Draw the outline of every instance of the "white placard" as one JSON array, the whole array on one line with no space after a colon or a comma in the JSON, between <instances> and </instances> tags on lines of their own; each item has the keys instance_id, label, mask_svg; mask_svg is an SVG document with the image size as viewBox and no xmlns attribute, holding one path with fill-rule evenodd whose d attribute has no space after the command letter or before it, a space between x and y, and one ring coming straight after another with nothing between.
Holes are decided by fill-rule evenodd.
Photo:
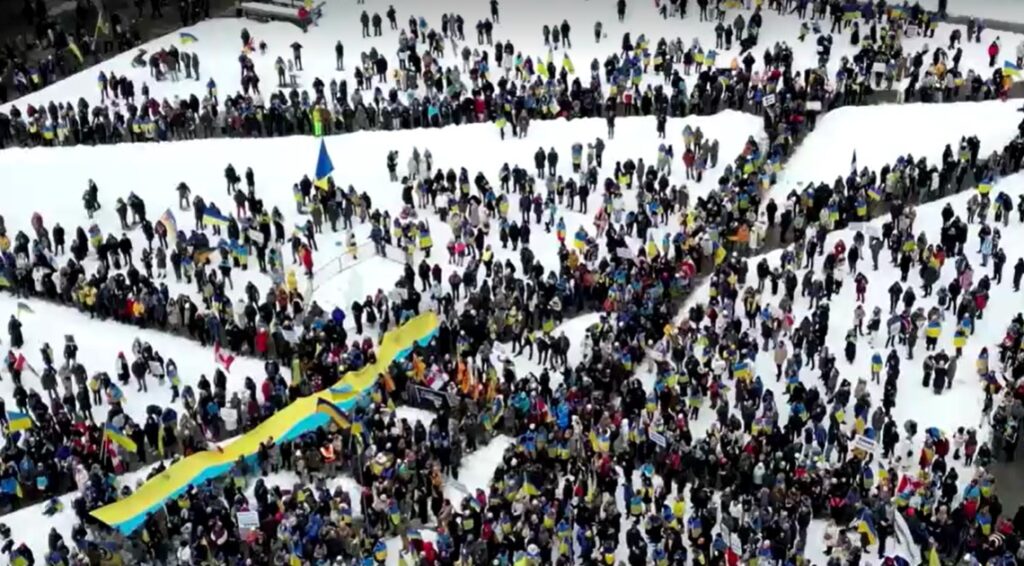
<instances>
[{"instance_id":1,"label":"white placard","mask_svg":"<svg viewBox=\"0 0 1024 566\"><path fill-rule=\"evenodd\" d=\"M254 511L238 511L236 514L236 518L238 525L240 538L247 540L251 532L259 528L259 520L258 513Z\"/></svg>"},{"instance_id":2,"label":"white placard","mask_svg":"<svg viewBox=\"0 0 1024 566\"><path fill-rule=\"evenodd\" d=\"M866 437L862 435L858 435L852 442L852 448L862 450L868 453L873 453L876 449L878 443L874 440Z\"/></svg>"},{"instance_id":3,"label":"white placard","mask_svg":"<svg viewBox=\"0 0 1024 566\"><path fill-rule=\"evenodd\" d=\"M659 446L663 448L667 448L667 440L665 436L661 433L654 430L649 430L648 435L650 440Z\"/></svg>"},{"instance_id":4,"label":"white placard","mask_svg":"<svg viewBox=\"0 0 1024 566\"><path fill-rule=\"evenodd\" d=\"M222 408L220 412L221 417L224 422L225 429L229 431L235 431L238 427L238 411L230 408Z\"/></svg>"}]
</instances>

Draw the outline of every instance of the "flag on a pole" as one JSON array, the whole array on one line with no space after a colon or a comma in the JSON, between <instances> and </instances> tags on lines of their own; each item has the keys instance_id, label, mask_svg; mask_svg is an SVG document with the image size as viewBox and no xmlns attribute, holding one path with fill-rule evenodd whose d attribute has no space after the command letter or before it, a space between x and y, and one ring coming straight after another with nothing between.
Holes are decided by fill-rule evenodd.
<instances>
[{"instance_id":1,"label":"flag on a pole","mask_svg":"<svg viewBox=\"0 0 1024 566\"><path fill-rule=\"evenodd\" d=\"M855 173L857 170L857 154L855 149L853 153L851 164L851 171Z\"/></svg>"},{"instance_id":2,"label":"flag on a pole","mask_svg":"<svg viewBox=\"0 0 1024 566\"><path fill-rule=\"evenodd\" d=\"M104 437L109 440L119 445L129 452L137 452L137 444L118 427L111 423L108 423L104 429Z\"/></svg>"},{"instance_id":3,"label":"flag on a pole","mask_svg":"<svg viewBox=\"0 0 1024 566\"><path fill-rule=\"evenodd\" d=\"M33 427L33 423L29 415L21 412L13 411L7 411L8 427L8 431L13 432L29 429Z\"/></svg>"},{"instance_id":4,"label":"flag on a pole","mask_svg":"<svg viewBox=\"0 0 1024 566\"><path fill-rule=\"evenodd\" d=\"M315 185L322 189L326 189L328 185L327 177L334 171L334 167L326 147L325 141L322 138L315 172Z\"/></svg>"},{"instance_id":5,"label":"flag on a pole","mask_svg":"<svg viewBox=\"0 0 1024 566\"><path fill-rule=\"evenodd\" d=\"M1012 77L1016 78L1020 76L1021 72L1021 68L1011 61L1005 60L1003 67L1003 74Z\"/></svg>"},{"instance_id":6,"label":"flag on a pole","mask_svg":"<svg viewBox=\"0 0 1024 566\"><path fill-rule=\"evenodd\" d=\"M351 427L351 423L345 414L332 403L323 399L318 399L316 411L319 413L326 414L337 426L341 430L349 429Z\"/></svg>"},{"instance_id":7,"label":"flag on a pole","mask_svg":"<svg viewBox=\"0 0 1024 566\"><path fill-rule=\"evenodd\" d=\"M23 313L28 314L34 314L34 311L27 303L19 301L16 307L19 318Z\"/></svg>"},{"instance_id":8,"label":"flag on a pole","mask_svg":"<svg viewBox=\"0 0 1024 566\"><path fill-rule=\"evenodd\" d=\"M225 226L229 223L229 219L221 213L218 209L208 206L204 209L203 218L203 225L221 226L221 227Z\"/></svg>"},{"instance_id":9,"label":"flag on a pole","mask_svg":"<svg viewBox=\"0 0 1024 566\"><path fill-rule=\"evenodd\" d=\"M230 368L236 358L233 355L222 352L220 344L216 343L214 348L215 358L215 362L220 366L224 367L225 371L230 372Z\"/></svg>"},{"instance_id":10,"label":"flag on a pole","mask_svg":"<svg viewBox=\"0 0 1024 566\"><path fill-rule=\"evenodd\" d=\"M180 32L179 36L181 44L185 45L193 43L198 41L198 38L194 35L190 33L184 32Z\"/></svg>"},{"instance_id":11,"label":"flag on a pole","mask_svg":"<svg viewBox=\"0 0 1024 566\"><path fill-rule=\"evenodd\" d=\"M176 220L170 208L169 208L160 216L159 220L165 227L170 241L175 242L177 238L177 232L178 232Z\"/></svg>"}]
</instances>

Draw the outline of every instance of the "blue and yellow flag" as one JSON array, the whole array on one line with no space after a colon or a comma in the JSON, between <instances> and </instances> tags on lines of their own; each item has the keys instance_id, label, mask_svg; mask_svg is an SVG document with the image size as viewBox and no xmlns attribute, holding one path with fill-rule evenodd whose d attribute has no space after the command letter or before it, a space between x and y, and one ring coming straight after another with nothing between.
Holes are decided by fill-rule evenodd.
<instances>
[{"instance_id":1,"label":"blue and yellow flag","mask_svg":"<svg viewBox=\"0 0 1024 566\"><path fill-rule=\"evenodd\" d=\"M16 495L17 497L22 498L23 496L23 492L19 481L14 477L11 477L0 480L0 492Z\"/></svg>"},{"instance_id":2,"label":"blue and yellow flag","mask_svg":"<svg viewBox=\"0 0 1024 566\"><path fill-rule=\"evenodd\" d=\"M868 545L874 545L877 541L877 531L876 531L872 515L869 509L863 508L861 511L857 521L857 528L858 532L866 536L868 541Z\"/></svg>"},{"instance_id":3,"label":"blue and yellow flag","mask_svg":"<svg viewBox=\"0 0 1024 566\"><path fill-rule=\"evenodd\" d=\"M315 172L315 185L326 190L328 186L327 178L334 171L334 167L326 147L325 141L322 138Z\"/></svg>"},{"instance_id":4,"label":"blue and yellow flag","mask_svg":"<svg viewBox=\"0 0 1024 566\"><path fill-rule=\"evenodd\" d=\"M193 43L198 41L198 38L194 35L190 33L184 32L180 32L179 36L181 44L185 45Z\"/></svg>"},{"instance_id":5,"label":"blue and yellow flag","mask_svg":"<svg viewBox=\"0 0 1024 566\"><path fill-rule=\"evenodd\" d=\"M520 493L531 497L540 496L540 491L527 475L524 479L523 484L520 490Z\"/></svg>"},{"instance_id":6,"label":"blue and yellow flag","mask_svg":"<svg viewBox=\"0 0 1024 566\"><path fill-rule=\"evenodd\" d=\"M1005 60L1003 66L1003 74L1008 76L1015 77L1019 77L1021 72L1021 68L1011 61Z\"/></svg>"},{"instance_id":7,"label":"blue and yellow flag","mask_svg":"<svg viewBox=\"0 0 1024 566\"><path fill-rule=\"evenodd\" d=\"M203 224L209 226L226 226L230 220L217 209L208 206L204 211L203 216Z\"/></svg>"},{"instance_id":8,"label":"blue and yellow flag","mask_svg":"<svg viewBox=\"0 0 1024 566\"><path fill-rule=\"evenodd\" d=\"M112 424L108 423L104 429L104 438L108 439L113 442L119 445L129 452L137 452L137 444L130 438L119 428Z\"/></svg>"},{"instance_id":9,"label":"blue and yellow flag","mask_svg":"<svg viewBox=\"0 0 1024 566\"><path fill-rule=\"evenodd\" d=\"M73 54L80 64L84 63L84 58L78 45L73 41L69 41L68 50Z\"/></svg>"},{"instance_id":10,"label":"blue and yellow flag","mask_svg":"<svg viewBox=\"0 0 1024 566\"><path fill-rule=\"evenodd\" d=\"M337 426L338 428L343 430L351 428L351 422L344 413L333 404L323 399L318 399L316 411L319 413L327 415Z\"/></svg>"},{"instance_id":11,"label":"blue and yellow flag","mask_svg":"<svg viewBox=\"0 0 1024 566\"><path fill-rule=\"evenodd\" d=\"M751 375L750 363L745 360L741 360L733 365L733 377L736 379L749 379Z\"/></svg>"},{"instance_id":12,"label":"blue and yellow flag","mask_svg":"<svg viewBox=\"0 0 1024 566\"><path fill-rule=\"evenodd\" d=\"M35 425L28 414L15 411L8 411L7 416L9 426L8 427L9 432L13 432L30 429Z\"/></svg>"}]
</instances>

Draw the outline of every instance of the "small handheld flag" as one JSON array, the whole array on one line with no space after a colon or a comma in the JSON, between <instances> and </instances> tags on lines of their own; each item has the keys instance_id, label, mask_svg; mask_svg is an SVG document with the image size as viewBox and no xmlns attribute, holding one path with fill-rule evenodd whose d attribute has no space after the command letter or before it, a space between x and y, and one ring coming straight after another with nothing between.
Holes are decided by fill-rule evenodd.
<instances>
[{"instance_id":1,"label":"small handheld flag","mask_svg":"<svg viewBox=\"0 0 1024 566\"><path fill-rule=\"evenodd\" d=\"M203 214L203 224L213 226L225 226L229 223L229 219L218 210L214 208L207 206Z\"/></svg>"},{"instance_id":2,"label":"small handheld flag","mask_svg":"<svg viewBox=\"0 0 1024 566\"><path fill-rule=\"evenodd\" d=\"M326 189L328 185L327 177L334 171L334 167L326 147L325 141L322 138L315 172L315 185L322 189Z\"/></svg>"},{"instance_id":3,"label":"small handheld flag","mask_svg":"<svg viewBox=\"0 0 1024 566\"><path fill-rule=\"evenodd\" d=\"M137 452L137 445L131 438L124 434L122 430L113 424L108 423L104 429L104 438L105 438L119 445L126 450L130 452Z\"/></svg>"},{"instance_id":4,"label":"small handheld flag","mask_svg":"<svg viewBox=\"0 0 1024 566\"><path fill-rule=\"evenodd\" d=\"M351 428L351 422L344 413L333 404L323 399L318 399L316 411L321 414L325 414L336 424L338 428L343 430Z\"/></svg>"},{"instance_id":5,"label":"small handheld flag","mask_svg":"<svg viewBox=\"0 0 1024 566\"><path fill-rule=\"evenodd\" d=\"M15 411L8 411L7 414L9 432L14 432L29 429L33 427L33 422L27 414Z\"/></svg>"},{"instance_id":6,"label":"small handheld flag","mask_svg":"<svg viewBox=\"0 0 1024 566\"><path fill-rule=\"evenodd\" d=\"M220 344L216 343L214 348L215 358L215 362L223 367L230 374L230 368L236 358L233 355L222 352Z\"/></svg>"},{"instance_id":7,"label":"small handheld flag","mask_svg":"<svg viewBox=\"0 0 1024 566\"><path fill-rule=\"evenodd\" d=\"M19 317L22 313L33 314L35 313L27 303L18 301L17 306L17 313Z\"/></svg>"},{"instance_id":8,"label":"small handheld flag","mask_svg":"<svg viewBox=\"0 0 1024 566\"><path fill-rule=\"evenodd\" d=\"M181 44L185 45L193 43L198 41L198 38L194 35L190 33L184 32L180 32L179 36Z\"/></svg>"},{"instance_id":9,"label":"small handheld flag","mask_svg":"<svg viewBox=\"0 0 1024 566\"><path fill-rule=\"evenodd\" d=\"M178 230L176 220L170 208L169 208L160 216L159 221L165 226L168 237L171 241L176 241Z\"/></svg>"},{"instance_id":10,"label":"small handheld flag","mask_svg":"<svg viewBox=\"0 0 1024 566\"><path fill-rule=\"evenodd\" d=\"M1014 78L1019 77L1021 72L1021 68L1014 63L1010 61L1006 60L1003 65L1003 74Z\"/></svg>"}]
</instances>

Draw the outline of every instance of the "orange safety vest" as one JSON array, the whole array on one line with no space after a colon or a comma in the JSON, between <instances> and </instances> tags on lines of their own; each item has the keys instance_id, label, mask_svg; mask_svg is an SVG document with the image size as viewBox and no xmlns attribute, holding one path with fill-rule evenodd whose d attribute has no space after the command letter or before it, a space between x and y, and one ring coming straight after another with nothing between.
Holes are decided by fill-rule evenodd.
<instances>
[{"instance_id":1,"label":"orange safety vest","mask_svg":"<svg viewBox=\"0 0 1024 566\"><path fill-rule=\"evenodd\" d=\"M325 463L331 463L335 461L335 454L333 446L330 444L325 444L320 450L320 451Z\"/></svg>"}]
</instances>

